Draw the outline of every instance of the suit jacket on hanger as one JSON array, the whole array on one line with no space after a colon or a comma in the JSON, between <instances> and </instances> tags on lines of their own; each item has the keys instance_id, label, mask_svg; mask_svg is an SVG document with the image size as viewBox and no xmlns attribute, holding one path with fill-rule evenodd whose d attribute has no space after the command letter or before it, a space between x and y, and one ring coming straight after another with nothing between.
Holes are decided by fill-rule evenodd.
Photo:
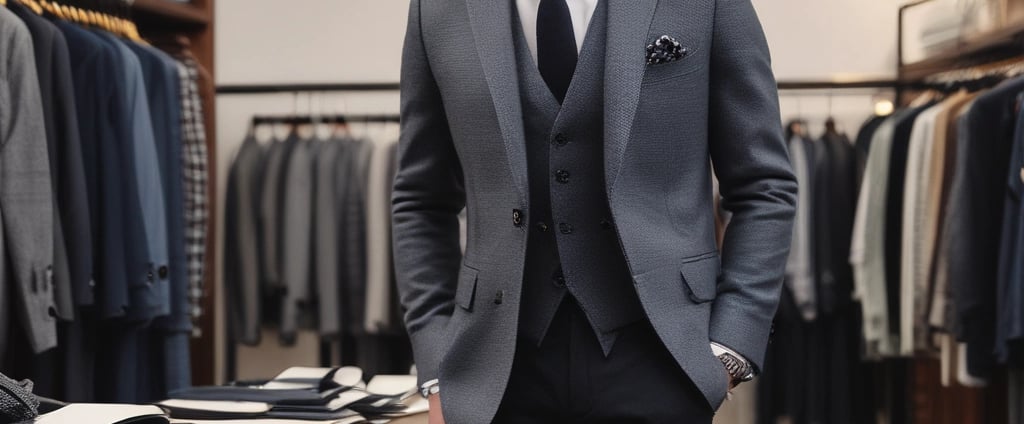
<instances>
[{"instance_id":1,"label":"suit jacket on hanger","mask_svg":"<svg viewBox=\"0 0 1024 424\"><path fill-rule=\"evenodd\" d=\"M925 308L926 290L924 282L927 276L923 261L924 255L924 233L923 216L927 208L929 191L927 186L930 166L935 140L937 117L944 108L943 104L938 104L922 112L915 121L911 133L908 149L902 204L901 264L899 281L900 287L900 353L904 355L913 355L917 347L924 344L924 334L919 332L918 319Z\"/></svg>"},{"instance_id":2,"label":"suit jacket on hanger","mask_svg":"<svg viewBox=\"0 0 1024 424\"><path fill-rule=\"evenodd\" d=\"M54 195L54 266L55 302L57 317L66 320L73 320L75 300L81 288L88 285L91 272L91 239L89 231L89 215L77 119L74 108L74 96L67 45L63 35L52 23L20 4L11 1L8 6L26 25L32 35L50 158L50 169Z\"/></svg>"},{"instance_id":3,"label":"suit jacket on hanger","mask_svg":"<svg viewBox=\"0 0 1024 424\"><path fill-rule=\"evenodd\" d=\"M897 347L889 331L888 302L888 294L885 284L884 218L886 209L886 188L888 184L891 149L896 123L908 112L900 111L886 119L874 132L865 164L864 176L858 196L850 254L850 262L854 271L856 297L861 301L866 355L874 358L895 353Z\"/></svg>"},{"instance_id":4,"label":"suit jacket on hanger","mask_svg":"<svg viewBox=\"0 0 1024 424\"><path fill-rule=\"evenodd\" d=\"M1018 113L1013 143L1013 148L1010 160L1002 224L997 296L998 300L997 335L996 355L998 360L1002 362L1010 361L1018 367L1024 365L1024 301L1024 263L1021 259L1024 255L1024 108Z\"/></svg>"},{"instance_id":5,"label":"suit jacket on hanger","mask_svg":"<svg viewBox=\"0 0 1024 424\"><path fill-rule=\"evenodd\" d=\"M319 151L314 160L315 182L314 205L314 253L315 271L314 276L316 293L314 297L318 313L317 317L319 334L323 337L332 337L340 334L340 322L339 318L341 293L342 252L341 215L338 210L341 204L336 197L337 190L343 189L335 177L341 162L344 140L332 139L321 143Z\"/></svg>"},{"instance_id":6,"label":"suit jacket on hanger","mask_svg":"<svg viewBox=\"0 0 1024 424\"><path fill-rule=\"evenodd\" d=\"M312 310L310 304L311 268L313 264L312 250L313 230L314 169L315 147L312 140L296 140L283 170L281 214L283 230L281 243L281 276L285 294L282 298L280 335L282 343L289 345L294 343L300 323L308 323Z\"/></svg>"},{"instance_id":7,"label":"suit jacket on hanger","mask_svg":"<svg viewBox=\"0 0 1024 424\"><path fill-rule=\"evenodd\" d=\"M248 136L243 142L233 161L228 175L225 211L225 240L223 276L227 298L236 300L229 304L228 327L234 341L250 345L258 345L260 341L260 261L260 250L262 243L258 218L260 202L262 171L266 149L257 142L252 136Z\"/></svg>"},{"instance_id":8,"label":"suit jacket on hanger","mask_svg":"<svg viewBox=\"0 0 1024 424\"><path fill-rule=\"evenodd\" d=\"M368 263L367 262L366 303L364 323L366 331L371 334L378 333L391 328L390 315L391 306L390 297L392 286L392 266L390 261L391 241L390 187L393 180L389 178L391 165L394 158L390 153L396 141L374 140L373 145L373 153L369 168L369 177L366 188L367 192L367 243L366 248Z\"/></svg>"},{"instance_id":9,"label":"suit jacket on hanger","mask_svg":"<svg viewBox=\"0 0 1024 424\"><path fill-rule=\"evenodd\" d=\"M928 105L910 109L895 125L889 168L884 229L885 279L887 294L888 322L889 332L897 343L895 347L899 353L901 343L902 304L900 272L902 268L903 202L906 185L906 173L911 133L915 123L921 114L932 106Z\"/></svg>"},{"instance_id":10,"label":"suit jacket on hanger","mask_svg":"<svg viewBox=\"0 0 1024 424\"><path fill-rule=\"evenodd\" d=\"M815 224L816 271L818 282L818 294L819 312L824 315L846 314L853 287L852 269L848 261L856 198L856 186L857 158L855 149L846 134L826 133L817 145L814 206Z\"/></svg>"},{"instance_id":11,"label":"suit jacket on hanger","mask_svg":"<svg viewBox=\"0 0 1024 424\"><path fill-rule=\"evenodd\" d=\"M126 41L127 46L135 53L141 64L151 116L163 198L165 207L168 259L168 267L157 270L158 277L166 278L168 285L167 302L169 314L156 320L153 325L161 330L152 334L158 353L152 361L163 364L163 369L156 373L157 377L151 385L149 398L165 398L168 391L191 386L191 372L188 339L191 328L188 306L188 288L185 245L185 211L183 196L181 109L178 64L166 54L154 48Z\"/></svg>"},{"instance_id":12,"label":"suit jacket on hanger","mask_svg":"<svg viewBox=\"0 0 1024 424\"><path fill-rule=\"evenodd\" d=\"M132 155L122 158L122 162L133 175L131 188L135 191L129 199L138 203L141 232L134 233L127 252L129 272L133 278L129 281L130 308L126 311L129 318L142 321L169 314L169 253L167 215L162 178L162 165L159 159L143 69L139 58L124 41L108 33L98 30L94 32L115 48L115 54L121 59L124 78L123 100L126 114L114 118L123 120L121 137Z\"/></svg>"},{"instance_id":13,"label":"suit jacket on hanger","mask_svg":"<svg viewBox=\"0 0 1024 424\"><path fill-rule=\"evenodd\" d=\"M202 306L205 288L205 263L207 259L207 243L211 240L207 235L209 214L208 201L208 158L206 140L205 118L198 80L205 71L186 53L179 58L178 68L181 104L183 148L183 199L185 211L186 251L189 293L189 306L191 319L196 324L203 313ZM197 325L193 325L193 336L199 336L201 328ZM251 212L258 215L258 207Z\"/></svg>"},{"instance_id":14,"label":"suit jacket on hanger","mask_svg":"<svg viewBox=\"0 0 1024 424\"><path fill-rule=\"evenodd\" d=\"M793 296L797 309L804 320L812 321L816 318L818 310L818 297L815 270L814 221L814 189L814 170L816 147L810 139L798 135L789 140L789 155L798 184L806 189L799 191L797 207L793 228L793 239L786 265L786 284Z\"/></svg>"},{"instance_id":15,"label":"suit jacket on hanger","mask_svg":"<svg viewBox=\"0 0 1024 424\"><path fill-rule=\"evenodd\" d=\"M346 188L344 196L339 195L339 202L343 202L345 235L345 254L346 274L342 292L343 304L341 314L343 329L354 334L364 334L367 281L367 185L373 146L369 140L349 140L346 164L338 168L339 188L343 183Z\"/></svg>"},{"instance_id":16,"label":"suit jacket on hanger","mask_svg":"<svg viewBox=\"0 0 1024 424\"><path fill-rule=\"evenodd\" d=\"M261 264L263 268L261 290L263 298L261 312L264 316L263 322L267 323L280 321L282 303L281 298L284 289L282 272L284 235L283 204L283 184L287 169L287 162L292 150L298 142L296 134L290 134L285 140L272 142L268 147L264 171L260 208L260 226L264 242L261 247Z\"/></svg>"},{"instance_id":17,"label":"suit jacket on hanger","mask_svg":"<svg viewBox=\"0 0 1024 424\"><path fill-rule=\"evenodd\" d=\"M50 312L54 307L54 288L52 279L54 214L53 209L53 193L42 102L29 29L10 11L0 7L0 44L3 55L0 61L0 118L0 225L0 301L10 290L13 294L13 307L1 302L0 325L6 330L9 311L16 310L33 352L38 353L55 347L57 342L56 321ZM0 337L0 356L6 348L5 337Z\"/></svg>"}]
</instances>

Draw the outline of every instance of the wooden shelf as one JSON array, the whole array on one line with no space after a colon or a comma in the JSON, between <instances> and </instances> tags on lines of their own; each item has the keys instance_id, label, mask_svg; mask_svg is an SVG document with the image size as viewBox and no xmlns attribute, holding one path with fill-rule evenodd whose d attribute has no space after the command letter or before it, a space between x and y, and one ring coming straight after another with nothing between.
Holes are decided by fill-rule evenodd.
<instances>
[{"instance_id":1,"label":"wooden shelf","mask_svg":"<svg viewBox=\"0 0 1024 424\"><path fill-rule=\"evenodd\" d=\"M914 82L936 73L952 69L979 65L1013 57L1024 56L1024 24L1017 24L1012 26L976 36L969 39L960 41L956 46L921 61L902 65L899 70L900 80L904 82Z\"/></svg>"},{"instance_id":2,"label":"wooden shelf","mask_svg":"<svg viewBox=\"0 0 1024 424\"><path fill-rule=\"evenodd\" d=\"M190 3L186 3L169 0L135 0L132 6L135 17L141 20L165 23L165 24L184 25L205 26L210 23L210 18L207 12L197 7Z\"/></svg>"}]
</instances>

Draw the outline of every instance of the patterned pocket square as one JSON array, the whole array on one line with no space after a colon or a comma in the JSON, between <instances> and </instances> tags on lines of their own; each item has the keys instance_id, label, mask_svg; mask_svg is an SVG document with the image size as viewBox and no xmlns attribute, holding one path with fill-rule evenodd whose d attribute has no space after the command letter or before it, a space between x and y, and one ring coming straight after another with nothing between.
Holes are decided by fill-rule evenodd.
<instances>
[{"instance_id":1,"label":"patterned pocket square","mask_svg":"<svg viewBox=\"0 0 1024 424\"><path fill-rule=\"evenodd\" d=\"M667 35L663 35L646 46L647 58L647 65L650 66L673 62L682 59L688 54L688 50L673 38Z\"/></svg>"}]
</instances>

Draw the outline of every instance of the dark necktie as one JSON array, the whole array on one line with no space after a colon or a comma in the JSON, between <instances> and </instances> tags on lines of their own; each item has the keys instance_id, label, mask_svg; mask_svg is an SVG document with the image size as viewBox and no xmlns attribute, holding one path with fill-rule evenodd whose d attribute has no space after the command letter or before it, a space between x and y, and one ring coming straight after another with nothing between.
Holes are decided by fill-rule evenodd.
<instances>
[{"instance_id":1,"label":"dark necktie","mask_svg":"<svg viewBox=\"0 0 1024 424\"><path fill-rule=\"evenodd\" d=\"M574 73L577 62L577 50L571 17L565 0L541 0L537 18L537 49L539 70L548 87L561 104L564 100Z\"/></svg>"}]
</instances>

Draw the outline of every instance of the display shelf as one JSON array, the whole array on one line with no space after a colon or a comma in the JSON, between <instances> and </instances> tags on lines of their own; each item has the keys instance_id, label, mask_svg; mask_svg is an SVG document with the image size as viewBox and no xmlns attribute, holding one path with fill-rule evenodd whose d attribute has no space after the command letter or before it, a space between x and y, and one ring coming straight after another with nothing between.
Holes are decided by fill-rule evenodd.
<instances>
[{"instance_id":1,"label":"display shelf","mask_svg":"<svg viewBox=\"0 0 1024 424\"><path fill-rule=\"evenodd\" d=\"M912 82L919 81L930 75L947 70L980 65L1014 57L1024 56L1024 23L1020 23L971 37L960 41L954 46L926 59L912 63L904 64L900 57L899 78L901 82Z\"/></svg>"},{"instance_id":2,"label":"display shelf","mask_svg":"<svg viewBox=\"0 0 1024 424\"><path fill-rule=\"evenodd\" d=\"M132 5L133 12L137 18L149 20L159 21L164 24L174 24L198 26L207 26L210 22L210 17L208 12L197 6L191 3L187 3L167 0L135 0Z\"/></svg>"}]
</instances>

